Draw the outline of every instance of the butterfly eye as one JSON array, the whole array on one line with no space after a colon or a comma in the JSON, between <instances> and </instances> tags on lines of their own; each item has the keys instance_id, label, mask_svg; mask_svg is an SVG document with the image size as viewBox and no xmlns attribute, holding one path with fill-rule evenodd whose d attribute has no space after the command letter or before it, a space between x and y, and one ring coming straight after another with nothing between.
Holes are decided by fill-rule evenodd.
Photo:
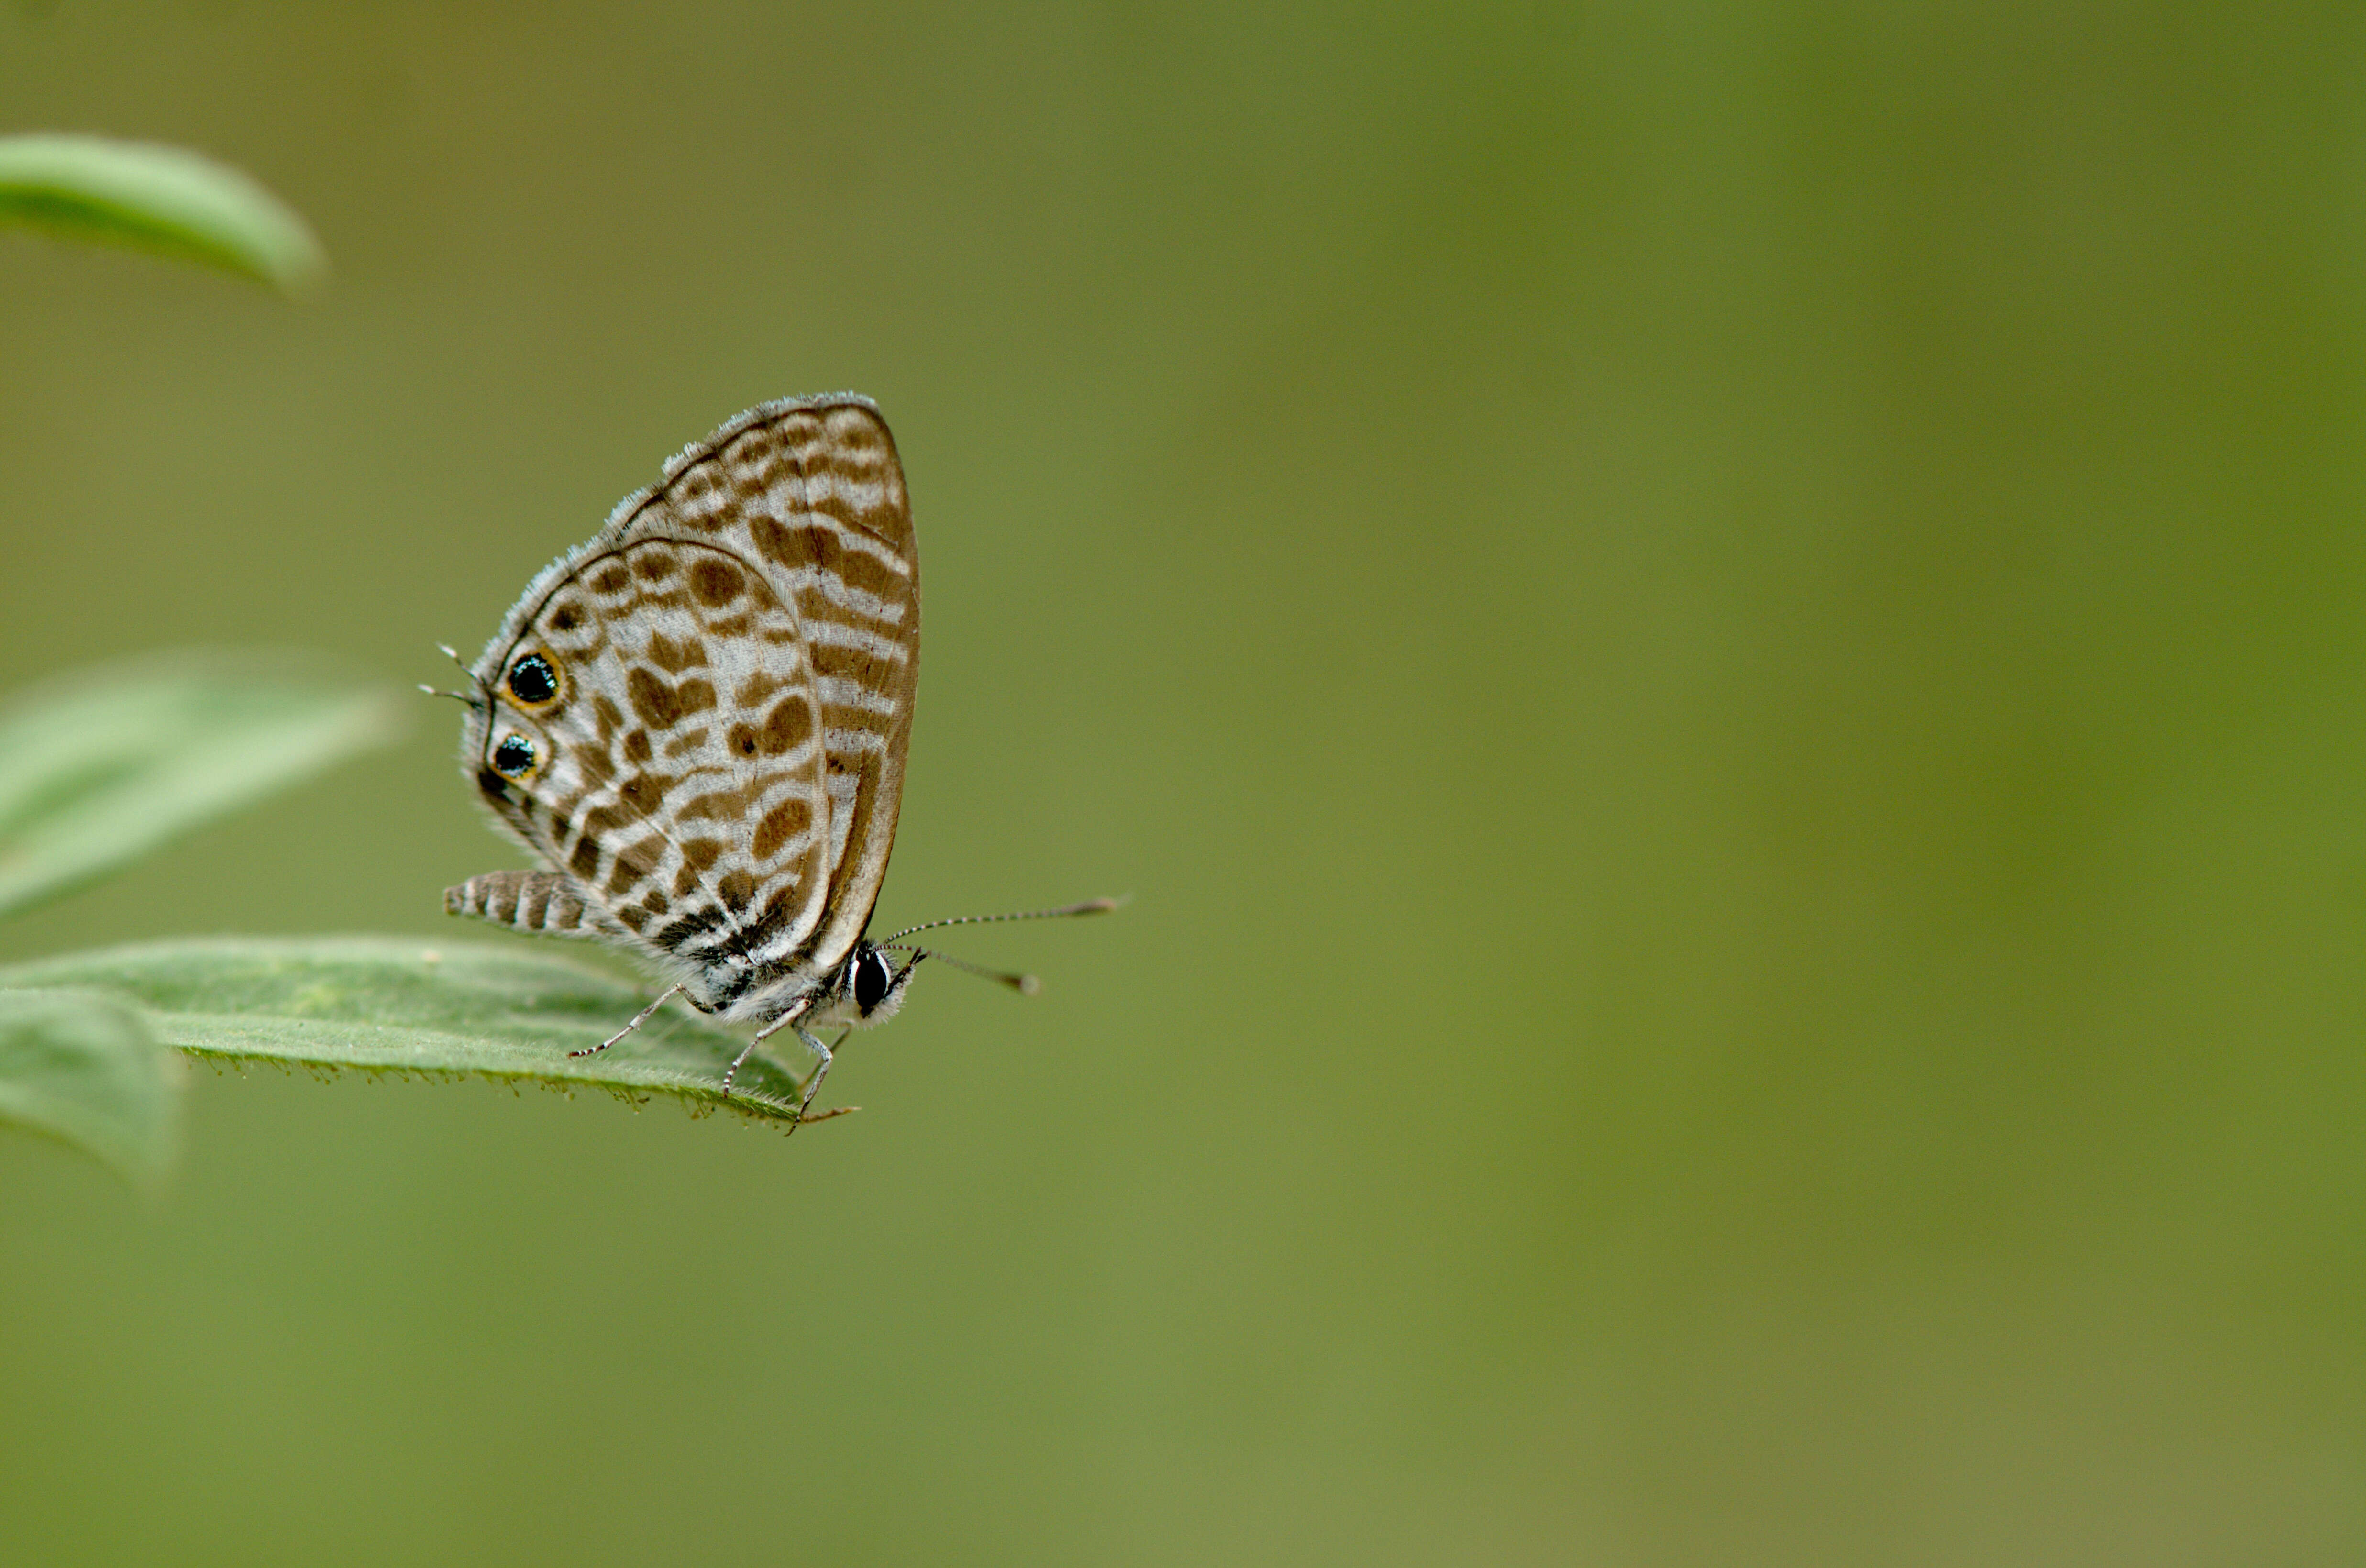
<instances>
[{"instance_id":1,"label":"butterfly eye","mask_svg":"<svg viewBox=\"0 0 2366 1568\"><path fill-rule=\"evenodd\" d=\"M858 1008L865 1014L871 1012L886 994L892 976L887 962L880 953L873 950L864 953L856 962L852 986Z\"/></svg>"},{"instance_id":2,"label":"butterfly eye","mask_svg":"<svg viewBox=\"0 0 2366 1568\"><path fill-rule=\"evenodd\" d=\"M536 756L532 742L513 732L504 736L495 748L493 755L493 769L505 778L519 779L530 773L535 765Z\"/></svg>"},{"instance_id":3,"label":"butterfly eye","mask_svg":"<svg viewBox=\"0 0 2366 1568\"><path fill-rule=\"evenodd\" d=\"M508 689L518 701L530 706L548 702L558 693L557 671L549 660L540 653L531 653L516 660L510 668L507 677Z\"/></svg>"}]
</instances>

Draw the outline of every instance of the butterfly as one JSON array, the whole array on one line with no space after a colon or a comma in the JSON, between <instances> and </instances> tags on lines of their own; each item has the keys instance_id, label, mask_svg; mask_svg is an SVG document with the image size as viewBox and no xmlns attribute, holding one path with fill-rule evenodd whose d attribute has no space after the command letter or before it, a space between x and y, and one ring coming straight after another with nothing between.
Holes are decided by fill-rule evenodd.
<instances>
[{"instance_id":1,"label":"butterfly","mask_svg":"<svg viewBox=\"0 0 2366 1568\"><path fill-rule=\"evenodd\" d=\"M875 1025L896 1013L920 962L943 955L906 942L936 920L875 942L866 938L896 832L919 667L919 562L902 469L889 429L872 400L850 393L761 403L667 461L660 482L623 500L596 536L536 575L473 665L466 705L460 764L498 827L538 857L542 870L490 872L445 891L445 909L523 931L603 941L637 955L671 984L592 1055L630 1035L671 998L755 1032L724 1076L724 1093L754 1050L782 1030L791 1031L817 1058L791 1130L807 1115L835 1055L815 1031ZM1117 906L1101 900L984 920L1089 913ZM1025 991L1030 978L978 970Z\"/></svg>"}]
</instances>

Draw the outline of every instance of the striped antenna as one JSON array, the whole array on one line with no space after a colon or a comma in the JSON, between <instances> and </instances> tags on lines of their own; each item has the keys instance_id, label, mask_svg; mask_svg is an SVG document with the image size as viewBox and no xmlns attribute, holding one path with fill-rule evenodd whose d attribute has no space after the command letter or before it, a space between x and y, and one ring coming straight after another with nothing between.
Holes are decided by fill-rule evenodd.
<instances>
[{"instance_id":1,"label":"striped antenna","mask_svg":"<svg viewBox=\"0 0 2366 1568\"><path fill-rule=\"evenodd\" d=\"M906 937L931 929L959 925L1074 917L1113 911L1130 900L1131 894L1115 897L1102 897L1060 908L975 917L960 917L926 922L906 929L873 945L886 947L901 942Z\"/></svg>"},{"instance_id":2,"label":"striped antenna","mask_svg":"<svg viewBox=\"0 0 2366 1568\"><path fill-rule=\"evenodd\" d=\"M922 958L931 958L966 972L1004 985L1022 995L1035 995L1041 990L1041 981L1033 975L993 970L932 949L924 949L907 944L873 944L884 951L909 952L915 963Z\"/></svg>"},{"instance_id":3,"label":"striped antenna","mask_svg":"<svg viewBox=\"0 0 2366 1568\"><path fill-rule=\"evenodd\" d=\"M417 688L426 694L451 698L459 701L473 711L484 711L489 705L483 695L483 684L456 649L449 645L438 644L437 649L461 669L478 687L479 694L474 696L463 693L440 689L422 682Z\"/></svg>"}]
</instances>

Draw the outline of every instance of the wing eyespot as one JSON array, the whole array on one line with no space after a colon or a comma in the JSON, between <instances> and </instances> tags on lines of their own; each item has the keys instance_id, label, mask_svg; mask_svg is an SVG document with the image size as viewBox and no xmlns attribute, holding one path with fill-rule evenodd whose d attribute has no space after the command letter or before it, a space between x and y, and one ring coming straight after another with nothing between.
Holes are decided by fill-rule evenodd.
<instances>
[{"instance_id":1,"label":"wing eyespot","mask_svg":"<svg viewBox=\"0 0 2366 1568\"><path fill-rule=\"evenodd\" d=\"M537 763L537 754L531 741L513 731L504 735L495 747L492 755L492 769L503 778L513 781L522 781L532 774Z\"/></svg>"},{"instance_id":2,"label":"wing eyespot","mask_svg":"<svg viewBox=\"0 0 2366 1568\"><path fill-rule=\"evenodd\" d=\"M514 660L508 669L504 682L513 699L528 709L538 709L553 702L559 694L560 680L556 662L546 654L538 651L528 653Z\"/></svg>"}]
</instances>

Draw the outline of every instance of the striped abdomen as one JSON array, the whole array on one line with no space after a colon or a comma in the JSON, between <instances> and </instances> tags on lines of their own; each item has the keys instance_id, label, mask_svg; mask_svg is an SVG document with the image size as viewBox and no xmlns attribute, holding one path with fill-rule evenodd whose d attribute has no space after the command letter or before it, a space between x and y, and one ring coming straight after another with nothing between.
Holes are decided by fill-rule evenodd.
<instances>
[{"instance_id":1,"label":"striped abdomen","mask_svg":"<svg viewBox=\"0 0 2366 1568\"><path fill-rule=\"evenodd\" d=\"M520 931L568 936L592 937L609 934L588 908L576 883L566 874L542 872L503 871L479 875L445 892L446 913L470 916Z\"/></svg>"}]
</instances>

